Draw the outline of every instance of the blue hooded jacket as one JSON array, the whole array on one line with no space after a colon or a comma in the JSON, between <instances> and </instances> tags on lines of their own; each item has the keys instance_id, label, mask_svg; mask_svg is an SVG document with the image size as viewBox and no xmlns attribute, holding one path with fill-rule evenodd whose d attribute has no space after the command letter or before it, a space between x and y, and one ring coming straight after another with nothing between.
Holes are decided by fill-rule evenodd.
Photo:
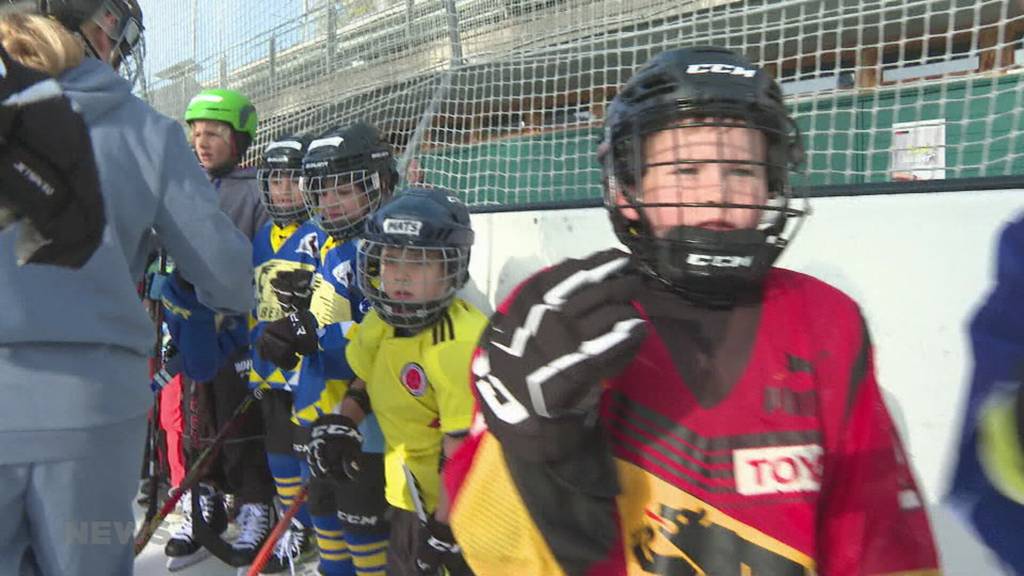
<instances>
[{"instance_id":1,"label":"blue hooded jacket","mask_svg":"<svg viewBox=\"0 0 1024 576\"><path fill-rule=\"evenodd\" d=\"M88 59L58 78L68 97L79 107L91 134L108 221L101 246L80 271L48 266L15 266L14 245L17 231L12 228L0 233L0 388L0 463L36 459L38 453L75 453L75 436L67 431L115 424L140 416L153 401L148 385L147 356L154 343L155 331L136 294L136 283L142 278L154 231L184 278L195 285L199 300L216 311L243 315L253 307L251 244L218 206L218 197L187 144L182 127L131 94L131 87L108 66L95 59Z\"/></svg>"}]
</instances>

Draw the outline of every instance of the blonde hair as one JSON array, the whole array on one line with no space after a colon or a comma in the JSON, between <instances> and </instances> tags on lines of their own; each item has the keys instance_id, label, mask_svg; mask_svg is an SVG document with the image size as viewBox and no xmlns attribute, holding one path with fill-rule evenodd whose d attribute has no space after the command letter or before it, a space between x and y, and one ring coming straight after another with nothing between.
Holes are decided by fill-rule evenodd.
<instances>
[{"instance_id":1,"label":"blonde hair","mask_svg":"<svg viewBox=\"0 0 1024 576\"><path fill-rule=\"evenodd\" d=\"M14 60L26 66L47 73L55 78L67 70L78 66L84 58L84 50L82 42L55 20L38 14L8 12L0 15L0 42Z\"/></svg>"}]
</instances>

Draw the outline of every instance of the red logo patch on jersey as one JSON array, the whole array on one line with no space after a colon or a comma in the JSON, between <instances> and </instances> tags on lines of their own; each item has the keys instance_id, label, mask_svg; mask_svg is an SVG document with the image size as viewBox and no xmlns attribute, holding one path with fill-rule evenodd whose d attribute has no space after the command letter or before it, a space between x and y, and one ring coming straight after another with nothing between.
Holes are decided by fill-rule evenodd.
<instances>
[{"instance_id":1,"label":"red logo patch on jersey","mask_svg":"<svg viewBox=\"0 0 1024 576\"><path fill-rule=\"evenodd\" d=\"M740 449L733 450L734 468L737 490L741 495L753 495L819 491L823 473L822 464L823 449L817 444Z\"/></svg>"},{"instance_id":2,"label":"red logo patch on jersey","mask_svg":"<svg viewBox=\"0 0 1024 576\"><path fill-rule=\"evenodd\" d=\"M417 397L421 397L426 391L428 384L427 378L424 370L418 363L408 363L402 369L400 375L401 382L410 394Z\"/></svg>"}]
</instances>

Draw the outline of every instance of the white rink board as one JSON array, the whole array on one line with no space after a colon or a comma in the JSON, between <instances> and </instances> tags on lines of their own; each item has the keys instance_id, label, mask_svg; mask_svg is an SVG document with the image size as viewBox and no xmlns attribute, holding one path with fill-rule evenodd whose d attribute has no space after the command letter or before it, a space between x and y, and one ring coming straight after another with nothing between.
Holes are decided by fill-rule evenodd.
<instances>
[{"instance_id":1,"label":"white rink board","mask_svg":"<svg viewBox=\"0 0 1024 576\"><path fill-rule=\"evenodd\" d=\"M875 344L879 379L907 446L928 501L947 576L980 575L997 576L1001 573L990 555L946 508L939 505L950 476L970 368L970 354L965 325L991 286L995 243L1001 227L1024 209L1024 190L830 198L812 200L813 213L780 264L814 275L841 288L860 302L871 326ZM477 238L471 265L473 279L493 304L503 298L514 285L538 268L571 256L581 256L616 243L603 208L473 215ZM154 544L136 561L136 575L165 574L160 545ZM236 572L211 558L180 575L225 576Z\"/></svg>"}]
</instances>

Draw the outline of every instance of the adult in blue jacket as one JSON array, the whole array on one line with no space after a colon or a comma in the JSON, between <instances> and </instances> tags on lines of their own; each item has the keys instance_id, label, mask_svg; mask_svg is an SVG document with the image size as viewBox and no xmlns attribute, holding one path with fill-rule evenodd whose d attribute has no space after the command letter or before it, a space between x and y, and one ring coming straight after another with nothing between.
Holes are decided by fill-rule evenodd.
<instances>
[{"instance_id":1,"label":"adult in blue jacket","mask_svg":"<svg viewBox=\"0 0 1024 576\"><path fill-rule=\"evenodd\" d=\"M195 286L198 298L210 308L229 314L242 314L252 308L250 244L218 207L216 192L197 165L178 125L131 94L132 86L113 70L132 47L123 30L141 28L130 0L91 0L92 13L82 7L88 0L48 2L51 11L78 9L73 13L51 13L52 18L6 13L0 18L0 41L16 60L56 75L66 95L79 107L90 133L108 224L95 254L78 270L44 266L17 266L14 254L15 230L0 232L0 392L5 400L0 403L0 574L123 575L133 572L131 500L136 490L146 412L152 398L147 382L147 354L152 344L153 328L136 294L135 284L142 277L154 230L184 278ZM89 39L90 57L83 58L81 43L67 33L68 28Z\"/></svg>"}]
</instances>

